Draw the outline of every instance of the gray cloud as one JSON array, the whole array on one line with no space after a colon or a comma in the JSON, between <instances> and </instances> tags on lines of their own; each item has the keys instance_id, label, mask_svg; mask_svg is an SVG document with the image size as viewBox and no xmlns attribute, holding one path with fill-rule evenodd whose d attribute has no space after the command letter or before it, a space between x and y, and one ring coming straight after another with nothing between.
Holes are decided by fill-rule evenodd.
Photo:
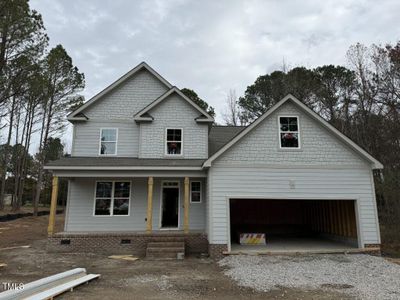
<instances>
[{"instance_id":1,"label":"gray cloud","mask_svg":"<svg viewBox=\"0 0 400 300\"><path fill-rule=\"evenodd\" d=\"M367 44L394 42L400 38L398 13L400 9L400 0L390 1L309 0L301 1L256 0L250 1L217 1L153 0L131 1L114 0L110 1L83 0L79 1L47 0L31 0L31 6L42 14L52 45L60 43L64 45L76 64L85 73L87 85L84 94L88 99L143 60L147 62L168 80L179 87L190 87L216 108L220 121L228 89L236 89L238 96L260 75L281 67L283 59L292 66L304 65L310 67L325 64L346 64L345 53L350 45L359 42Z\"/></svg>"}]
</instances>

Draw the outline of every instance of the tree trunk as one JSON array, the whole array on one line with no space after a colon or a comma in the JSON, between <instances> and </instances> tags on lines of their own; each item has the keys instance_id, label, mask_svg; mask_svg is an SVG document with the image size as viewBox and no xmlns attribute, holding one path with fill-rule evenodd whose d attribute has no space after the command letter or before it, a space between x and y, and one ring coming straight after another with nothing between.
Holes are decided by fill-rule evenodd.
<instances>
[{"instance_id":1,"label":"tree trunk","mask_svg":"<svg viewBox=\"0 0 400 300\"><path fill-rule=\"evenodd\" d=\"M4 210L4 200L5 192L6 180L7 168L9 161L8 157L9 151L10 141L11 143L12 130L14 114L15 101L16 101L15 97L13 97L10 115L10 121L8 134L7 141L5 148L3 162L3 168L1 176L1 180L0 201L0 210Z\"/></svg>"}]
</instances>

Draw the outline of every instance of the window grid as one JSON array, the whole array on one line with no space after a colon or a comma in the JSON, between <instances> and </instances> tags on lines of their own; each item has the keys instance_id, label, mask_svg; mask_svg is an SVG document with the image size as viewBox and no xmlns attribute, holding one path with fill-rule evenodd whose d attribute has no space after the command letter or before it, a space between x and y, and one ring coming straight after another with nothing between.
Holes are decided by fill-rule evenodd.
<instances>
[{"instance_id":1,"label":"window grid","mask_svg":"<svg viewBox=\"0 0 400 300\"><path fill-rule=\"evenodd\" d=\"M109 216L129 216L130 214L131 199L132 183L129 181L96 181L95 186L95 193L94 208L93 215L97 217L102 216L108 217ZM115 184L118 183L128 183L129 185L129 196L127 197L115 197ZM127 214L115 214L114 212L115 208L114 206L115 200L128 200L128 210ZM111 192L110 197L98 197L97 194L98 183L111 183ZM97 200L110 200L109 213L110 214L96 214L96 208Z\"/></svg>"},{"instance_id":2,"label":"window grid","mask_svg":"<svg viewBox=\"0 0 400 300\"><path fill-rule=\"evenodd\" d=\"M201 185L201 181L192 181L190 184L190 202L193 203L201 203L202 201ZM195 188L194 186L195 184Z\"/></svg>"}]
</instances>

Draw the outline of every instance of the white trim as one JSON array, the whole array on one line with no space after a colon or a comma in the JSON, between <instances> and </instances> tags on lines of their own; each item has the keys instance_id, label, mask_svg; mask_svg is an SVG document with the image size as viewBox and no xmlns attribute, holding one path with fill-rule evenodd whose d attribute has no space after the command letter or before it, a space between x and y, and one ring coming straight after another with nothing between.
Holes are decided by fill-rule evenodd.
<instances>
[{"instance_id":1,"label":"white trim","mask_svg":"<svg viewBox=\"0 0 400 300\"><path fill-rule=\"evenodd\" d=\"M49 170L119 170L165 170L169 171L170 169L171 171L178 170L176 171L184 170L199 171L203 170L203 167L190 167L160 166L45 166L44 169Z\"/></svg>"},{"instance_id":2,"label":"white trim","mask_svg":"<svg viewBox=\"0 0 400 300\"><path fill-rule=\"evenodd\" d=\"M300 123L300 119L299 115L279 115L277 116L278 122L278 133L279 149L282 150L287 150L291 151L296 150L300 150L301 148L301 142ZM281 133L282 133L281 129L280 118L296 118L297 122L297 132L288 130L287 132L290 132L297 133L298 137L298 147L282 147L281 140Z\"/></svg>"},{"instance_id":3,"label":"white trim","mask_svg":"<svg viewBox=\"0 0 400 300\"><path fill-rule=\"evenodd\" d=\"M380 226L379 223L378 213L376 197L375 185L373 172L374 171L370 170L370 177L372 189L372 196L374 209L375 225L376 223L377 237L378 243L381 244Z\"/></svg>"},{"instance_id":4,"label":"white trim","mask_svg":"<svg viewBox=\"0 0 400 300\"><path fill-rule=\"evenodd\" d=\"M80 107L66 116L69 121L79 120L80 121L87 121L82 117L73 117L84 110L89 106L120 85L142 69L146 69L148 71L154 76L168 88L172 88L172 85L145 62L142 62L131 70L118 79L99 93L86 102Z\"/></svg>"},{"instance_id":5,"label":"white trim","mask_svg":"<svg viewBox=\"0 0 400 300\"><path fill-rule=\"evenodd\" d=\"M119 133L118 128L114 128L104 127L105 128L100 128L99 146L99 150L98 155L103 157L106 156L117 156L118 150L117 151L118 145L118 135ZM115 153L113 154L101 154L101 143L104 142L100 139L102 139L102 131L105 130L116 130L116 140L114 141L104 141L105 143L109 142L110 143L115 143Z\"/></svg>"},{"instance_id":6,"label":"white trim","mask_svg":"<svg viewBox=\"0 0 400 300\"><path fill-rule=\"evenodd\" d=\"M198 111L207 118L205 119L195 119L196 122L214 122L214 118L213 118L205 111L201 108L189 98L181 92L178 88L174 86L168 91L162 95L154 101L137 113L135 114L134 119L136 121L152 121L153 119L149 117L142 117L142 115L148 112L160 103L171 95L171 94L176 93L182 98L186 101Z\"/></svg>"},{"instance_id":7,"label":"white trim","mask_svg":"<svg viewBox=\"0 0 400 300\"><path fill-rule=\"evenodd\" d=\"M183 128L176 128L166 127L165 130L164 142L165 146L164 153L165 157L170 157L168 158L175 157L181 157L183 156L184 144L183 145L184 140L183 133L184 135ZM181 142L180 140L181 146L181 150L180 154L169 154L167 153L168 151L167 145L168 141L168 130L181 130ZM178 141L171 141L174 142L180 142Z\"/></svg>"},{"instance_id":8,"label":"white trim","mask_svg":"<svg viewBox=\"0 0 400 300\"><path fill-rule=\"evenodd\" d=\"M202 190L203 189L202 185L202 181L196 180L192 180L194 181L190 181L190 203L193 204L201 204L203 199ZM196 202L193 202L192 199L192 183L194 183L195 182L200 184L200 192L199 190L200 196L200 201Z\"/></svg>"},{"instance_id":9,"label":"white trim","mask_svg":"<svg viewBox=\"0 0 400 300\"><path fill-rule=\"evenodd\" d=\"M106 179L102 180L97 180L95 181L94 190L94 197L93 212L92 216L95 217L129 217L131 212L131 206L132 190L132 186L133 184L131 180L113 180ZM110 214L108 215L96 215L95 212L96 202L97 196L96 198L97 184L99 182L110 182L112 183L112 187L110 201ZM130 184L129 195L128 210L128 214L126 215L115 215L113 214L115 197L114 196L115 186L115 182L123 182L128 183ZM122 197L118 197L119 200Z\"/></svg>"},{"instance_id":10,"label":"white trim","mask_svg":"<svg viewBox=\"0 0 400 300\"><path fill-rule=\"evenodd\" d=\"M382 169L383 165L378 160L373 157L350 139L343 134L331 125L325 120L317 114L296 98L290 94L289 94L271 108L264 114L243 130L237 135L229 142L218 151L214 154L205 162L204 161L203 167L211 167L213 161L221 155L227 150L239 141L239 140L256 127L265 119L269 116L285 103L288 101L291 101L298 106L310 116L317 121L322 125L335 136L340 140L352 148L356 152L365 159L371 162L373 169Z\"/></svg>"},{"instance_id":11,"label":"white trim","mask_svg":"<svg viewBox=\"0 0 400 300\"><path fill-rule=\"evenodd\" d=\"M162 230L179 230L180 226L180 218L181 210L180 206L181 200L181 195L180 180L162 180L161 182L160 195L160 203L159 222L159 229ZM178 190L178 222L177 227L162 227L162 211L163 195L164 183L168 183L167 182L173 183L172 182L179 184L176 186L172 186L168 188L177 188Z\"/></svg>"}]
</instances>

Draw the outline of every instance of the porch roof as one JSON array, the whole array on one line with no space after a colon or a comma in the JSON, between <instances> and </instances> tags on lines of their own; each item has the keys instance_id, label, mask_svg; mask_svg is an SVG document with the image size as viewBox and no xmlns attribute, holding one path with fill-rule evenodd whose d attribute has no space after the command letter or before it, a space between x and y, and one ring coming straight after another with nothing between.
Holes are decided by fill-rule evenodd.
<instances>
[{"instance_id":1,"label":"porch roof","mask_svg":"<svg viewBox=\"0 0 400 300\"><path fill-rule=\"evenodd\" d=\"M127 157L65 157L58 160L52 161L46 164L45 169L54 170L70 169L68 170L87 169L93 170L96 169L108 169L106 170L115 169L139 169L166 168L177 169L181 168L188 169L201 169L205 159L146 159Z\"/></svg>"}]
</instances>

